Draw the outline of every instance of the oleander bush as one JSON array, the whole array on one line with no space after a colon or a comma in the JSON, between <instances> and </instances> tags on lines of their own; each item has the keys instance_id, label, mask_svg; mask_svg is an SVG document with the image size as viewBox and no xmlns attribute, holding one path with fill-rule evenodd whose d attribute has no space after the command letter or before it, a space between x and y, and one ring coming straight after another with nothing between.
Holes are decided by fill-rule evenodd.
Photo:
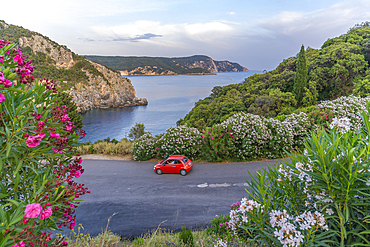
<instances>
[{"instance_id":1,"label":"oleander bush","mask_svg":"<svg viewBox=\"0 0 370 247\"><path fill-rule=\"evenodd\" d=\"M62 238L57 239L52 233L66 227L72 229L75 225L75 209L79 203L79 197L89 192L83 185L76 183L74 179L80 177L84 170L81 165L82 159L75 156L79 138L84 135L83 131L77 130L67 113L68 109L65 105L60 107L57 102L58 96L52 81L47 81L43 84L39 83L33 83L33 67L24 55L11 44L6 41L0 40L0 114L1 118L0 125L0 247L47 246L66 246Z\"/></svg>"},{"instance_id":2,"label":"oleander bush","mask_svg":"<svg viewBox=\"0 0 370 247\"><path fill-rule=\"evenodd\" d=\"M203 133L199 133L196 129L183 126L168 129L167 133L154 137L149 133L136 140L133 150L134 159L139 160L147 160L154 157L163 158L171 154L176 154L181 153L193 158L211 161L221 161L225 160L242 161L264 158L277 158L284 157L286 152L290 152L302 150L304 138L312 131L316 131L329 128L329 124L336 118L347 116L351 119L351 130L359 129L361 125L361 118L354 113L365 110L365 106L369 98L363 98L356 96L349 96L347 97L341 97L332 101L324 101L316 106L303 108L289 115L284 115L274 118L269 118L242 112L233 115L221 123L208 128ZM192 141L189 140L190 136L194 136Z\"/></svg>"},{"instance_id":3,"label":"oleander bush","mask_svg":"<svg viewBox=\"0 0 370 247\"><path fill-rule=\"evenodd\" d=\"M199 148L201 144L202 136L200 132L195 128L189 127L185 126L171 127L162 135L156 138L155 148L156 148L155 156L160 159L167 157L173 154L182 154L192 159L196 157L199 151Z\"/></svg>"},{"instance_id":4,"label":"oleander bush","mask_svg":"<svg viewBox=\"0 0 370 247\"><path fill-rule=\"evenodd\" d=\"M234 206L230 212L230 220L227 224L226 235L245 240L249 239L261 245L276 246L370 246L370 147L369 143L370 137L370 102L368 102L366 111L361 111L357 116L361 120L360 129L351 130L358 127L351 124L354 119L346 118L334 118L329 130L323 129L317 132L313 132L304 142L305 152L301 153L290 154L290 161L286 161L278 166L269 166L256 173L249 183L248 198L244 198ZM226 238L219 234L220 237L215 239L215 246L228 246Z\"/></svg>"},{"instance_id":5,"label":"oleander bush","mask_svg":"<svg viewBox=\"0 0 370 247\"><path fill-rule=\"evenodd\" d=\"M146 133L134 142L133 149L132 148L133 158L136 160L148 160L154 157L156 148L155 149L156 139L150 132Z\"/></svg>"}]
</instances>

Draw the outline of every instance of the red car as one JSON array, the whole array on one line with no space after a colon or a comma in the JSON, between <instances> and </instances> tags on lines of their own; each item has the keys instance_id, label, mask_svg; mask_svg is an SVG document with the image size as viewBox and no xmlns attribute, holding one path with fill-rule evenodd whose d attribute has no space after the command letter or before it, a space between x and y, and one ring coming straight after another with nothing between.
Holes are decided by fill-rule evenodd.
<instances>
[{"instance_id":1,"label":"red car","mask_svg":"<svg viewBox=\"0 0 370 247\"><path fill-rule=\"evenodd\" d=\"M172 155L166 159L162 160L155 165L154 168L154 172L156 172L159 176L163 173L179 173L183 176L184 176L191 170L193 166L192 161L185 156L183 155Z\"/></svg>"}]
</instances>

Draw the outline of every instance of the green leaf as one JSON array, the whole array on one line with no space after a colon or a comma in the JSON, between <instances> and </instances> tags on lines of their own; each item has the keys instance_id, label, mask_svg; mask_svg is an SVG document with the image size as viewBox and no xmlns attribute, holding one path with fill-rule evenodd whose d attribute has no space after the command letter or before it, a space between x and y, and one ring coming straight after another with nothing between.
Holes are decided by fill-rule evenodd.
<instances>
[{"instance_id":1,"label":"green leaf","mask_svg":"<svg viewBox=\"0 0 370 247\"><path fill-rule=\"evenodd\" d=\"M14 171L13 176L17 174L18 174L18 172L22 166L23 162L22 160L16 159L16 169Z\"/></svg>"},{"instance_id":2,"label":"green leaf","mask_svg":"<svg viewBox=\"0 0 370 247\"><path fill-rule=\"evenodd\" d=\"M11 91L21 93L25 93L23 90L15 88L10 87L6 89L9 91Z\"/></svg>"},{"instance_id":3,"label":"green leaf","mask_svg":"<svg viewBox=\"0 0 370 247\"><path fill-rule=\"evenodd\" d=\"M11 149L11 143L9 142L7 142L6 156L7 158L9 156Z\"/></svg>"}]
</instances>

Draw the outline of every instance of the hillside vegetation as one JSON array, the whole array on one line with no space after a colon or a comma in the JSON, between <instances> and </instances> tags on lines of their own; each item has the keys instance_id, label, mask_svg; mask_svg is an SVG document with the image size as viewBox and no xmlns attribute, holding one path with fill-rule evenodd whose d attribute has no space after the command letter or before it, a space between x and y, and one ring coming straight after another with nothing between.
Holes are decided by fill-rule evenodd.
<instances>
[{"instance_id":1,"label":"hillside vegetation","mask_svg":"<svg viewBox=\"0 0 370 247\"><path fill-rule=\"evenodd\" d=\"M87 55L86 58L92 61L98 62L118 71L125 75L149 75L186 74L209 74L217 72L237 72L248 71L247 69L238 64L227 61L216 61L207 56L201 55L196 55L188 57L176 57L172 58L162 57L136 57L132 56L128 57L120 56L95 56Z\"/></svg>"},{"instance_id":2,"label":"hillside vegetation","mask_svg":"<svg viewBox=\"0 0 370 247\"><path fill-rule=\"evenodd\" d=\"M298 56L288 58L281 62L276 69L263 74L254 75L237 84L233 84L222 87L218 86L214 87L210 96L196 102L194 108L182 119L177 122L178 125L186 124L191 127L196 127L201 130L223 121L237 112L245 112L266 117L275 117L290 114L299 108L314 105L323 100L331 100L343 96L354 94L367 97L370 93L370 72L369 68L370 52L370 30L369 23L367 22L352 28L345 34L335 38L327 40L319 50L308 47L305 51L308 72L307 87L304 93L303 102L298 102L294 93L294 80L296 73Z\"/></svg>"},{"instance_id":3,"label":"hillside vegetation","mask_svg":"<svg viewBox=\"0 0 370 247\"><path fill-rule=\"evenodd\" d=\"M47 37L39 33L31 31L20 26L5 23L4 21L0 21L0 37L5 38L11 42L19 44L20 39L30 39L34 36L42 37L42 40L39 45L40 49L38 51L34 51L30 46L19 45L23 54L29 56L30 60L34 60L33 64L36 68L33 75L36 80L47 78L52 78L57 85L64 91L72 87L79 82L85 83L90 79L86 73L87 70L91 75L100 76L107 81L103 74L98 71L85 57L77 55L64 45L60 45ZM71 61L72 61L71 66L66 65L58 66L57 59L53 59L52 50L56 50L59 54L56 56L63 56L65 52L72 54Z\"/></svg>"}]
</instances>

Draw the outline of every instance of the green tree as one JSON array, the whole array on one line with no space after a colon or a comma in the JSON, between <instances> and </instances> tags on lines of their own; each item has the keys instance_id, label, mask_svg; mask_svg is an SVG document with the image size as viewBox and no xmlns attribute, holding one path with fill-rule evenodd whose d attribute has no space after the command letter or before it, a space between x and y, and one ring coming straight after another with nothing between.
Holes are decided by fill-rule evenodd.
<instances>
[{"instance_id":1,"label":"green tree","mask_svg":"<svg viewBox=\"0 0 370 247\"><path fill-rule=\"evenodd\" d=\"M139 138L145 134L145 130L144 132L145 127L143 123L136 123L135 126L133 126L130 130L129 135L128 133L128 137L133 139L134 140L138 139Z\"/></svg>"},{"instance_id":2,"label":"green tree","mask_svg":"<svg viewBox=\"0 0 370 247\"><path fill-rule=\"evenodd\" d=\"M302 45L300 51L298 55L298 59L295 77L294 80L294 84L293 88L295 96L299 106L303 103L302 102L305 92L305 88L307 88L307 80L308 76L307 61L304 46Z\"/></svg>"}]
</instances>

